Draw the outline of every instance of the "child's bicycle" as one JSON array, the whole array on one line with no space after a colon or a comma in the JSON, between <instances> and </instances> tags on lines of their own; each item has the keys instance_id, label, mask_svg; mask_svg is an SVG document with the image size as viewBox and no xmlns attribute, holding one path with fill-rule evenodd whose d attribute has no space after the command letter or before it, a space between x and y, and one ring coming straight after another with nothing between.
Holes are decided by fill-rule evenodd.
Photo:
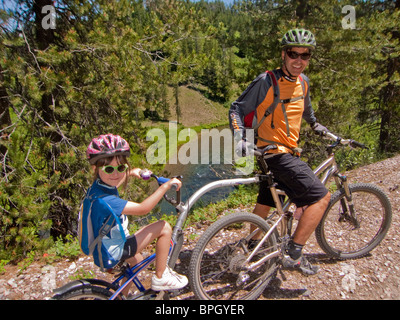
<instances>
[{"instance_id":1,"label":"child's bicycle","mask_svg":"<svg viewBox=\"0 0 400 320\"><path fill-rule=\"evenodd\" d=\"M150 289L146 289L138 278L139 274L155 261L156 257L155 252L131 268L126 262L122 262L113 268L107 271L110 273L116 273L115 280L111 283L103 280L95 279L85 279L73 281L55 290L52 299L59 300L146 300L169 299L169 294L163 291L157 292ZM168 263L172 268L175 263L183 242L182 231L175 230L171 243L169 261ZM122 291L133 282L140 293L126 297L122 294ZM165 199L172 204L176 205L180 203L180 191L176 191L177 199L164 195ZM168 178L158 177L153 174L152 175L160 185L168 181ZM178 222L186 218L181 215L178 219L177 225L184 225ZM171 190L176 190L176 186L173 185ZM149 177L141 177L148 179Z\"/></svg>"},{"instance_id":2,"label":"child's bicycle","mask_svg":"<svg viewBox=\"0 0 400 320\"><path fill-rule=\"evenodd\" d=\"M157 255L154 253L133 267L129 267L127 263L121 263L109 271L117 274L113 283L98 279L83 279L70 282L61 287L54 290L54 295L51 299L60 300L161 300L169 298L169 292L156 292L150 289L146 289L138 278L139 274L155 261ZM173 229L170 251L168 259L168 265L172 268L174 268L183 244L184 238L183 228L190 210L197 201L206 193L214 189L229 186L234 186L242 184L256 183L258 178L235 179L223 180L210 183L197 190L185 203L181 203L181 198L180 189L176 193L176 199L165 195L164 198L175 207L178 214L176 223ZM140 293L124 297L123 290L133 282ZM169 178L153 176L161 184L167 182Z\"/></svg>"},{"instance_id":3,"label":"child's bicycle","mask_svg":"<svg viewBox=\"0 0 400 320\"><path fill-rule=\"evenodd\" d=\"M211 300L244 300L257 299L276 273L280 260L292 233L292 226L295 209L290 200L281 202L285 192L277 189L272 174L268 169L264 158L266 149L254 152L265 174L255 177L255 182L267 181L276 205L276 210L265 220L254 214L245 212L229 214L213 223L200 237L192 254L189 267L189 281L193 291L198 299ZM349 184L346 177L339 172L332 149L342 144L354 147L365 147L361 143L341 138L326 132L326 137L336 142L327 147L328 157L314 172L324 184L333 176L337 190L333 195L320 223L315 232L318 244L327 255L339 259L352 259L365 256L383 240L391 224L392 211L390 201L384 192L375 185L362 183L356 184Z\"/></svg>"}]
</instances>

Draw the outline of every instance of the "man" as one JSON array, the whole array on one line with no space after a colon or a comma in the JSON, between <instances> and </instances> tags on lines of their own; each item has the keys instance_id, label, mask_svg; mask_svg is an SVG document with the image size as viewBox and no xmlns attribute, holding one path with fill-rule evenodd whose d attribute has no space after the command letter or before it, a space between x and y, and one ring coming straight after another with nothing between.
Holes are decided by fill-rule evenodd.
<instances>
[{"instance_id":1,"label":"man","mask_svg":"<svg viewBox=\"0 0 400 320\"><path fill-rule=\"evenodd\" d=\"M297 269L308 275L312 275L318 273L318 267L311 265L302 254L302 249L320 221L330 199L330 194L306 163L300 160L297 147L302 119L306 120L318 134L328 130L316 122L310 99L309 86L309 80L303 73L308 64L316 44L314 36L310 31L302 29L294 29L287 32L282 39L281 46L282 67L272 71L273 75L265 72L255 79L236 101L232 103L230 110L230 123L236 140L239 140L238 146L245 151L249 142L245 142L245 117L254 113L257 119L259 127L255 130L258 148L272 147L266 159L267 164L280 188L284 190L298 208L305 208L292 239L284 253L284 257L282 262L284 267ZM257 203L253 212L265 219L271 207L275 205L270 192L266 184L261 183ZM279 102L271 113L266 112L273 103L276 92L273 86L274 82L279 88Z\"/></svg>"}]
</instances>

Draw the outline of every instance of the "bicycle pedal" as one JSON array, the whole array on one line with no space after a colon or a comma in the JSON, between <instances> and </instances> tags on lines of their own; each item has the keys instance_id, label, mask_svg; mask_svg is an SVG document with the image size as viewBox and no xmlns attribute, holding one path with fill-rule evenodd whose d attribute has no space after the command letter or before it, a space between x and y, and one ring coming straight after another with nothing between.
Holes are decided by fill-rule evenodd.
<instances>
[{"instance_id":1,"label":"bicycle pedal","mask_svg":"<svg viewBox=\"0 0 400 320\"><path fill-rule=\"evenodd\" d=\"M171 295L170 291L166 292L168 291L160 291L155 293L158 295L156 296L155 300L169 300L171 296Z\"/></svg>"},{"instance_id":2,"label":"bicycle pedal","mask_svg":"<svg viewBox=\"0 0 400 320\"><path fill-rule=\"evenodd\" d=\"M182 290L183 289L178 289L174 290L168 290L167 292L171 298L175 297L181 294Z\"/></svg>"},{"instance_id":3,"label":"bicycle pedal","mask_svg":"<svg viewBox=\"0 0 400 320\"><path fill-rule=\"evenodd\" d=\"M127 300L155 300L158 294L159 293L151 289L148 289L144 291L132 296L128 297Z\"/></svg>"}]
</instances>

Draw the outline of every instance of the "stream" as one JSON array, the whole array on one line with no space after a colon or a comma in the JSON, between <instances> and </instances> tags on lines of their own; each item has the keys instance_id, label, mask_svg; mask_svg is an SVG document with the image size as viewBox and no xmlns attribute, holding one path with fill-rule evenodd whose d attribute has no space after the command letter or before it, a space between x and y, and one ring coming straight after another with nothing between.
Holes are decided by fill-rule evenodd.
<instances>
[{"instance_id":1,"label":"stream","mask_svg":"<svg viewBox=\"0 0 400 320\"><path fill-rule=\"evenodd\" d=\"M182 183L181 196L183 203L197 190L201 187L216 180L227 179L235 177L235 170L232 165L232 136L230 130L225 127L209 130L204 130L201 134L197 134L197 138L192 136L191 140L180 147L177 154L173 155L170 159L177 164L166 163L164 170L169 173L168 177L178 176L182 176ZM202 196L196 205L206 205L212 202L217 202L227 197L233 191L234 187L223 187L225 188L215 189ZM163 199L161 206L161 213L175 213L175 208ZM191 161L187 161L190 157ZM188 164L181 164L183 162Z\"/></svg>"}]
</instances>

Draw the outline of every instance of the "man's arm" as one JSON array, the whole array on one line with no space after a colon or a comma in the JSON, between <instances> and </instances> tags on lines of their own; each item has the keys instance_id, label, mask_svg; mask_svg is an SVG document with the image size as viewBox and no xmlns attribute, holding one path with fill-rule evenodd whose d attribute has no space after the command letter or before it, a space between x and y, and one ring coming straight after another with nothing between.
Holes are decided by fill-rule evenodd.
<instances>
[{"instance_id":1,"label":"man's arm","mask_svg":"<svg viewBox=\"0 0 400 320\"><path fill-rule=\"evenodd\" d=\"M303 119L312 126L314 124L317 122L316 118L314 114L314 111L312 107L310 95L310 88L309 79L307 76L303 75L302 76L307 85L307 91L305 95L304 106Z\"/></svg>"},{"instance_id":2,"label":"man's arm","mask_svg":"<svg viewBox=\"0 0 400 320\"><path fill-rule=\"evenodd\" d=\"M248 114L256 110L256 109L261 103L264 100L269 89L272 85L270 78L268 78L266 72L258 76L246 89L238 99L232 103L229 113L230 128L232 129L234 135L235 141L239 141L243 139L244 135L244 117Z\"/></svg>"},{"instance_id":3,"label":"man's arm","mask_svg":"<svg viewBox=\"0 0 400 320\"><path fill-rule=\"evenodd\" d=\"M303 118L306 122L310 124L311 127L317 135L318 134L322 135L326 132L330 131L324 126L318 123L314 113L314 111L311 104L310 91L309 78L303 75L304 81L306 81L307 85L307 92L305 98L305 105L303 114Z\"/></svg>"}]
</instances>

